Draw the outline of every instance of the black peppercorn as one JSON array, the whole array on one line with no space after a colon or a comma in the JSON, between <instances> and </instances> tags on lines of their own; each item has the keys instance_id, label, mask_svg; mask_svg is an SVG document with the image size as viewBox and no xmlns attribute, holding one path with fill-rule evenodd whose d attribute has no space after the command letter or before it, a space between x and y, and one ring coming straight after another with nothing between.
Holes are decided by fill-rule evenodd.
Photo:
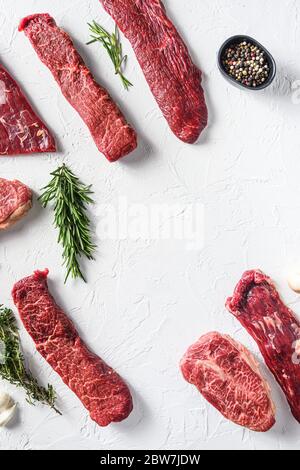
<instances>
[{"instance_id":1,"label":"black peppercorn","mask_svg":"<svg viewBox=\"0 0 300 470\"><path fill-rule=\"evenodd\" d=\"M227 73L233 78L244 85L255 88L265 82L269 75L270 71L269 65L264 53L258 46L245 41L234 44L225 50L222 60L223 65Z\"/></svg>"}]
</instances>

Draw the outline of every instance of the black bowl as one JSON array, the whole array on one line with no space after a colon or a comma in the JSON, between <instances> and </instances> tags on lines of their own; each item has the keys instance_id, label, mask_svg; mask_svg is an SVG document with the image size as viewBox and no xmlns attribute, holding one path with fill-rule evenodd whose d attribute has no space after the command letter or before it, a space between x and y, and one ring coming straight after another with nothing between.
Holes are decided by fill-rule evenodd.
<instances>
[{"instance_id":1,"label":"black bowl","mask_svg":"<svg viewBox=\"0 0 300 470\"><path fill-rule=\"evenodd\" d=\"M218 66L220 71L225 78L232 84L240 88L257 91L267 88L271 84L275 77L276 73L276 64L274 59L267 49L254 39L248 36L244 35L235 35L226 40L221 47L218 54ZM223 64L222 59L227 48L233 45L245 41L249 42L254 45L259 47L265 54L268 64L270 71L269 75L264 83L256 87L251 87L243 84L239 82L229 75L225 69Z\"/></svg>"}]
</instances>

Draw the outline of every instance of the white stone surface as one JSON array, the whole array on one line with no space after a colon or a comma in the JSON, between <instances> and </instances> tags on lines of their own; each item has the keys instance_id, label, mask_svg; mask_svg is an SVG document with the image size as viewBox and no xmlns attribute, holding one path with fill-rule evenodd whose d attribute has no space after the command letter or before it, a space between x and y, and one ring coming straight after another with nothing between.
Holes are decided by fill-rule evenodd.
<instances>
[{"instance_id":1,"label":"white stone surface","mask_svg":"<svg viewBox=\"0 0 300 470\"><path fill-rule=\"evenodd\" d=\"M43 383L51 382L57 389L62 418L45 407L27 405L22 391L1 382L0 388L9 391L19 404L17 419L0 434L0 447L8 449L225 449L297 449L300 445L299 426L290 413L284 397L265 366L262 367L271 384L277 408L277 425L268 433L258 434L241 428L227 421L184 381L178 368L179 361L186 348L203 333L216 329L240 340L262 360L255 343L226 310L224 304L245 268L259 267L275 279L285 301L299 314L300 308L299 297L287 288L286 272L292 265L300 265L300 207L299 186L300 164L300 108L292 83L300 77L300 2L296 0L164 0L169 13L187 41L197 64L202 67L210 117L209 129L197 145L187 146L172 135L150 92L128 42L123 40L128 59L126 74L135 84L129 93L123 90L104 51L98 45L84 46L88 39L87 22L94 18L111 29L114 25L97 0L0 0L0 58L22 85L40 113L56 135L59 148L58 154L0 158L0 175L6 178L18 178L29 185L37 194L49 179L49 173L64 161L87 183L93 183L96 204L92 209L95 225L99 224L100 204L110 203L117 207L125 199L129 205L139 203L148 209L160 204L178 205L184 209L195 203L204 204L204 243L201 250L191 246L184 240L143 240L143 236L121 240L99 240L96 261L85 264L88 283L74 282L63 283L64 271L61 265L61 248L57 245L51 210L42 210L36 200L30 215L13 230L0 235L0 269L1 303L13 307L10 291L14 282L37 268L50 268L49 283L52 292L74 321L89 346L111 364L129 382L134 398L134 412L125 422L102 429L92 422L78 400L37 353L24 328L20 328L24 349L32 369ZM84 58L98 79L107 86L140 134L139 150L119 163L109 164L97 150L83 123L63 97L49 72L38 59L24 34L16 32L19 19L28 14L46 11L53 15L59 24L71 34ZM278 74L273 86L264 92L243 92L229 85L218 72L216 58L218 48L228 36L244 32L256 38L272 52L278 64ZM185 211L179 210L175 218L180 221Z\"/></svg>"}]
</instances>

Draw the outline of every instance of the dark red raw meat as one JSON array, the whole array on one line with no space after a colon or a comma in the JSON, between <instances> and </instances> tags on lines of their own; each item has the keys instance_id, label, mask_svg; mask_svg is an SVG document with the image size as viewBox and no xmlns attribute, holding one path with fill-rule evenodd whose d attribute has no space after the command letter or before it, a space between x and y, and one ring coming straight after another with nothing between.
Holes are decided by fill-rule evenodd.
<instances>
[{"instance_id":1,"label":"dark red raw meat","mask_svg":"<svg viewBox=\"0 0 300 470\"><path fill-rule=\"evenodd\" d=\"M245 272L236 287L233 296L227 299L226 307L242 324L257 343L266 363L284 392L289 403L294 416L300 423L300 323L292 311L282 301L271 279L258 270L251 270Z\"/></svg>"},{"instance_id":2,"label":"dark red raw meat","mask_svg":"<svg viewBox=\"0 0 300 470\"><path fill-rule=\"evenodd\" d=\"M176 29L166 14L164 6L160 0L100 0L106 11L111 15L130 42L134 50L143 72L153 94L171 129L178 138L188 143L194 143L207 124L207 110L203 90L201 86L202 76L200 71L194 64L186 46Z\"/></svg>"},{"instance_id":3,"label":"dark red raw meat","mask_svg":"<svg viewBox=\"0 0 300 470\"><path fill-rule=\"evenodd\" d=\"M18 84L14 80L3 66L0 63L0 155L7 155L28 154L40 152L55 152L56 148L54 139L49 130L33 110Z\"/></svg>"},{"instance_id":4,"label":"dark red raw meat","mask_svg":"<svg viewBox=\"0 0 300 470\"><path fill-rule=\"evenodd\" d=\"M127 123L124 117L105 89L96 82L75 48L69 35L57 26L53 18L48 14L37 14L26 17L22 20L19 27L20 31L24 30L40 59L49 69L50 69L64 96L79 114L89 129L98 148L106 157L110 161L115 161L133 151L137 145L136 133Z\"/></svg>"},{"instance_id":5,"label":"dark red raw meat","mask_svg":"<svg viewBox=\"0 0 300 470\"><path fill-rule=\"evenodd\" d=\"M8 228L14 224L28 212L32 205L32 193L30 189L24 184L17 180L10 181L4 178L0 178L0 231Z\"/></svg>"},{"instance_id":6,"label":"dark red raw meat","mask_svg":"<svg viewBox=\"0 0 300 470\"><path fill-rule=\"evenodd\" d=\"M16 283L12 292L14 302L18 309L23 324L34 341L39 352L60 376L64 382L78 397L89 412L92 419L101 426L105 426L111 423L125 420L132 410L132 399L128 387L116 372L101 359L90 351L80 338L73 324L62 310L55 302L48 290L47 281L48 270L42 271L36 271L33 275L23 279Z\"/></svg>"},{"instance_id":7,"label":"dark red raw meat","mask_svg":"<svg viewBox=\"0 0 300 470\"><path fill-rule=\"evenodd\" d=\"M228 419L239 425L246 427L254 431L264 432L270 429L275 422L275 408L271 399L269 385L262 376L257 362L251 353L242 345L227 335L223 335L217 332L212 332L204 335L188 349L181 361L180 365L184 378L190 383L196 386L203 396Z\"/></svg>"}]
</instances>

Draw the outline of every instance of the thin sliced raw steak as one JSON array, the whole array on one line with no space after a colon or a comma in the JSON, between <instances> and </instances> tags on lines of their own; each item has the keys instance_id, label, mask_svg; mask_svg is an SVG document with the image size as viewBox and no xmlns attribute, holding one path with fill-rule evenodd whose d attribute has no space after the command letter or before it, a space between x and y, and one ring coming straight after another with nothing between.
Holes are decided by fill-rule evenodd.
<instances>
[{"instance_id":1,"label":"thin sliced raw steak","mask_svg":"<svg viewBox=\"0 0 300 470\"><path fill-rule=\"evenodd\" d=\"M106 157L110 161L115 161L133 151L137 145L136 135L134 130L128 125L124 117L105 89L96 82L75 48L69 35L57 26L53 18L48 14L36 14L23 18L18 29L25 32L40 59L50 70L61 89L64 96L79 114L87 126L98 148Z\"/></svg>"},{"instance_id":2,"label":"thin sliced raw steak","mask_svg":"<svg viewBox=\"0 0 300 470\"><path fill-rule=\"evenodd\" d=\"M101 359L90 351L80 338L72 322L55 302L48 290L47 281L48 270L44 271L36 271L33 275L23 279L16 283L12 292L14 302L18 309L23 324L34 341L39 352L60 376L64 382L78 397L89 412L92 419L101 426L105 426L111 423L125 420L132 410L132 399L128 387L116 372Z\"/></svg>"},{"instance_id":3,"label":"thin sliced raw steak","mask_svg":"<svg viewBox=\"0 0 300 470\"><path fill-rule=\"evenodd\" d=\"M106 11L111 15L130 42L133 48L151 90L171 129L178 138L188 143L194 143L207 124L207 110L203 90L201 86L202 76L200 70L194 65L186 46L176 29L166 14L165 9L160 0L100 0Z\"/></svg>"},{"instance_id":4,"label":"thin sliced raw steak","mask_svg":"<svg viewBox=\"0 0 300 470\"><path fill-rule=\"evenodd\" d=\"M244 273L236 287L233 296L227 299L226 307L242 324L257 343L266 363L284 392L289 403L294 416L300 423L300 324L292 311L282 301L271 279L258 270L252 270Z\"/></svg>"},{"instance_id":5,"label":"thin sliced raw steak","mask_svg":"<svg viewBox=\"0 0 300 470\"><path fill-rule=\"evenodd\" d=\"M257 362L251 353L242 345L227 335L223 335L217 332L212 332L202 336L198 341L189 348L180 363L181 370L185 379L190 383L196 386L202 395L216 408L220 411L223 416L237 424L255 431L265 432L271 428L275 422L275 408L271 398L269 385L262 376Z\"/></svg>"},{"instance_id":6,"label":"thin sliced raw steak","mask_svg":"<svg viewBox=\"0 0 300 470\"><path fill-rule=\"evenodd\" d=\"M20 87L10 75L4 67L0 63L0 155L9 155L28 154L40 152L56 152L55 142L49 130L33 110L31 106L25 97Z\"/></svg>"},{"instance_id":7,"label":"thin sliced raw steak","mask_svg":"<svg viewBox=\"0 0 300 470\"><path fill-rule=\"evenodd\" d=\"M12 181L7 180L3 178L0 178L0 231L8 228L14 224L28 212L32 205L32 193L30 189L25 185L19 181L16 180Z\"/></svg>"}]
</instances>

